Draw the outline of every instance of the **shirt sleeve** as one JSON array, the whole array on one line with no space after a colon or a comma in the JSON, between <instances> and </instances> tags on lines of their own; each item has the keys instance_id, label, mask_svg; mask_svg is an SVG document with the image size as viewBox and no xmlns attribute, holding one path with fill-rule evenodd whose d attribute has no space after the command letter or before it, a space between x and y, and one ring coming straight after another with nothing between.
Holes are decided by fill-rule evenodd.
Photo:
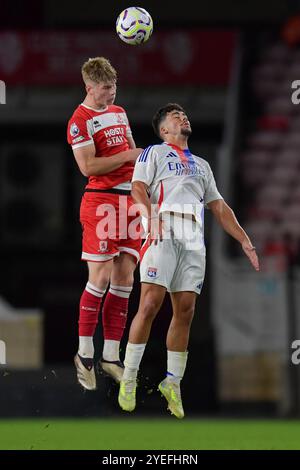
<instances>
[{"instance_id":1,"label":"shirt sleeve","mask_svg":"<svg viewBox=\"0 0 300 470\"><path fill-rule=\"evenodd\" d=\"M154 146L149 146L142 152L136 161L134 169L132 181L139 181L143 182L149 186L151 185L155 177L156 171L156 157L157 153L154 149Z\"/></svg>"},{"instance_id":2,"label":"shirt sleeve","mask_svg":"<svg viewBox=\"0 0 300 470\"><path fill-rule=\"evenodd\" d=\"M209 165L208 166L208 177L207 184L204 196L204 203L207 209L207 204L215 200L222 199L223 199L217 188L213 173Z\"/></svg>"},{"instance_id":3,"label":"shirt sleeve","mask_svg":"<svg viewBox=\"0 0 300 470\"><path fill-rule=\"evenodd\" d=\"M74 149L95 143L92 137L92 131L87 120L80 116L75 114L70 120L68 124L67 134L67 138L68 142L72 147Z\"/></svg>"}]
</instances>

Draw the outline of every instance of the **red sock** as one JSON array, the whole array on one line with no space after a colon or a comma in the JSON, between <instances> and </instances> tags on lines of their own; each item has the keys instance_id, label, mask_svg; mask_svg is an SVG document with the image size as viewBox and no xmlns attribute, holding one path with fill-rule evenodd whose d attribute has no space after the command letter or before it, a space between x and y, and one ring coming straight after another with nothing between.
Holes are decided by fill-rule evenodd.
<instances>
[{"instance_id":1,"label":"red sock","mask_svg":"<svg viewBox=\"0 0 300 470\"><path fill-rule=\"evenodd\" d=\"M79 322L79 336L88 336L92 337L94 335L96 327L98 320L98 316L101 304L102 298L104 292L99 289L88 282L85 289L82 294L80 301Z\"/></svg>"},{"instance_id":2,"label":"red sock","mask_svg":"<svg viewBox=\"0 0 300 470\"><path fill-rule=\"evenodd\" d=\"M102 315L103 331L105 340L113 340L120 341L123 335L124 330L126 325L128 309L128 302L130 294L132 287L114 286L111 285L103 306Z\"/></svg>"}]
</instances>

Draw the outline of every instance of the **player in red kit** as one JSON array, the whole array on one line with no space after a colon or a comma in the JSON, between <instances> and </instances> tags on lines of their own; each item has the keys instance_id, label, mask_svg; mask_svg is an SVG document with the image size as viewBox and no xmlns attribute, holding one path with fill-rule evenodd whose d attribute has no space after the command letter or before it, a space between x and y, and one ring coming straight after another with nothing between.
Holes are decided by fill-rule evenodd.
<instances>
[{"instance_id":1,"label":"player in red kit","mask_svg":"<svg viewBox=\"0 0 300 470\"><path fill-rule=\"evenodd\" d=\"M81 203L80 216L83 232L82 260L87 261L89 274L87 283L80 300L79 323L79 349L74 359L79 383L86 389L91 390L97 389L94 366L94 347L93 340L103 296L110 284L102 309L102 320L104 336L104 344L102 357L100 364L103 370L119 382L123 373L123 366L119 357L119 348L126 322L129 298L133 283L133 273L139 258L140 240L129 236L121 225L120 208L124 203L128 210L133 203L130 195L131 181L135 160L142 150L136 148L124 108L113 104L115 100L117 73L108 60L102 57L96 57L85 62L82 67L82 75L87 95L84 100L77 108L69 121L67 133L69 143L72 147L76 161L82 174L89 178ZM103 229L107 221L107 213L115 230L107 232ZM129 217L126 210L125 217L125 229L135 217Z\"/></svg>"}]
</instances>

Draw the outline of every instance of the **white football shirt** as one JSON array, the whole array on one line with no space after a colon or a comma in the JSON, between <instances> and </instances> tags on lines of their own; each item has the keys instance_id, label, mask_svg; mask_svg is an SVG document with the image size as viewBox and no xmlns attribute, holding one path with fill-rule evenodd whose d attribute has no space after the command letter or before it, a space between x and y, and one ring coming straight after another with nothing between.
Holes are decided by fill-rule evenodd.
<instances>
[{"instance_id":1,"label":"white football shirt","mask_svg":"<svg viewBox=\"0 0 300 470\"><path fill-rule=\"evenodd\" d=\"M173 211L179 213L192 214L203 228L204 206L214 200L223 199L217 189L214 177L211 168L207 161L193 154L187 149L183 150L174 145L164 142L160 144L147 147L138 158L135 165L132 182L137 181L143 182L148 186L149 196L152 204L158 205L158 213Z\"/></svg>"}]
</instances>

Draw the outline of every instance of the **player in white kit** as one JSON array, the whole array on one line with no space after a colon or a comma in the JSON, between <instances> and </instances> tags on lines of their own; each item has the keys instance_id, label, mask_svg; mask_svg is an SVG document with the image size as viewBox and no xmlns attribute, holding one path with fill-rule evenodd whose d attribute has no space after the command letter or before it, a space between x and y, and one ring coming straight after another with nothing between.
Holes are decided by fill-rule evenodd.
<instances>
[{"instance_id":1,"label":"player in white kit","mask_svg":"<svg viewBox=\"0 0 300 470\"><path fill-rule=\"evenodd\" d=\"M233 212L223 199L217 189L213 174L208 163L203 159L192 154L188 148L187 141L192 131L185 111L177 104L171 103L160 109L153 118L153 128L164 143L146 148L136 162L133 177L132 195L135 202L140 204L142 215L147 218L149 233L141 251L141 295L139 309L131 325L125 358L125 368L119 391L119 404L124 411L133 411L136 405L136 380L139 367L150 332L153 321L161 307L166 291L170 293L173 310L173 314L167 336L167 376L159 385L159 389L167 400L169 410L178 418L185 417L181 399L180 382L184 374L188 354L187 350L190 328L194 313L196 298L200 293L205 273L205 249L203 233L204 207L208 207L226 232L241 243L242 248L255 269L259 270L258 259L254 248L249 238L237 221Z\"/></svg>"}]
</instances>

